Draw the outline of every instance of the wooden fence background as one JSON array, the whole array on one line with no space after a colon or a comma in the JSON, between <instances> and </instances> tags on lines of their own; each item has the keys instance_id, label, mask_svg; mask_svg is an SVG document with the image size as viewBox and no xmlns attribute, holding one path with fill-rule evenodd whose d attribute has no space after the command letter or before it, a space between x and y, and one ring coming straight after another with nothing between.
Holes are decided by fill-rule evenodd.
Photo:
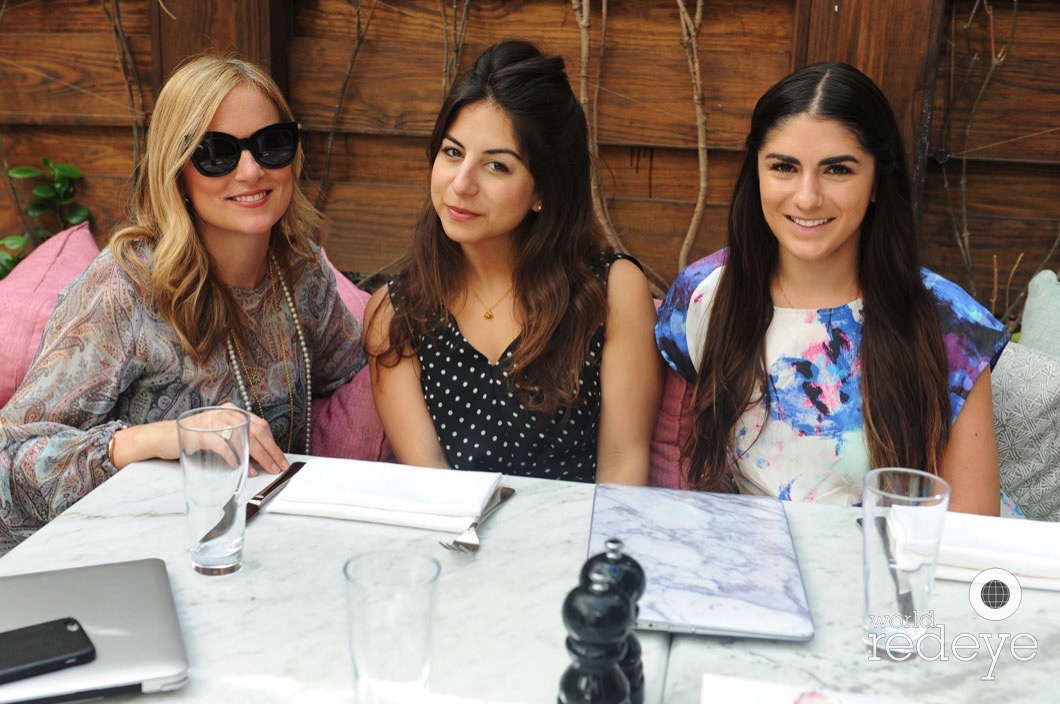
<instances>
[{"instance_id":1,"label":"wooden fence background","mask_svg":"<svg viewBox=\"0 0 1060 704\"><path fill-rule=\"evenodd\" d=\"M93 211L93 229L101 243L119 218L128 196L138 140L162 80L183 57L204 49L236 52L267 64L286 91L307 134L310 178L323 179L329 130L336 121L324 210L332 224L325 246L344 271L363 273L384 270L403 252L426 188L425 140L442 97L443 71L464 0L45 0L8 0L0 8L0 156L8 166L39 163L41 156L78 165L87 173L77 197ZM750 112L759 93L796 66L821 60L849 60L880 82L896 107L922 186L923 253L927 264L972 290L999 315L1008 308L1060 235L1060 6L1049 0L1020 0L1010 47L1014 1L892 0L706 0L698 39L705 104L709 169L705 213L692 249L693 259L722 246L728 201ZM612 219L624 244L656 273L662 287L678 272L678 255L698 197L698 171L695 111L677 0L610 0L605 33L601 0L582 0L590 9L589 93L596 92L602 185ZM503 37L523 36L566 58L574 90L580 90L582 29L570 0L480 0L470 3L459 67L466 68L483 47ZM7 182L0 189L0 236L22 231L14 199L26 200L25 184ZM363 36L338 115L335 106L357 43L358 8ZM955 233L968 232L965 257Z\"/></svg>"}]
</instances>

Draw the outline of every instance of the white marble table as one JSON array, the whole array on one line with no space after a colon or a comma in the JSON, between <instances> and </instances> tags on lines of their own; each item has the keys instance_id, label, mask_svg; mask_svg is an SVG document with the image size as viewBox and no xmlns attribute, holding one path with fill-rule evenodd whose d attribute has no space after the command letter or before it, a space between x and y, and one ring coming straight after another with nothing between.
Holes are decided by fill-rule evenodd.
<instances>
[{"instance_id":1,"label":"white marble table","mask_svg":"<svg viewBox=\"0 0 1060 704\"><path fill-rule=\"evenodd\" d=\"M1024 589L1018 611L1005 621L991 622L976 615L968 601L968 583L936 580L933 606L935 625L945 625L946 660L871 661L867 647L861 642L861 535L855 522L859 509L802 504L786 504L816 629L814 640L804 644L674 635L670 649L664 702L699 702L702 674L711 673L824 689L903 696L917 702L1057 702L1056 676L1060 669L1060 592ZM1008 641L998 648L1002 634L1030 633L1038 643L1034 657L1025 662L1013 657ZM957 651L967 657L979 653L965 663L953 656L952 643L958 633L973 634L979 645ZM991 672L990 646L999 654ZM959 643L971 645L974 640L962 637ZM1021 657L1029 656L1029 650L1020 650ZM982 681L993 674L993 681Z\"/></svg>"},{"instance_id":2,"label":"white marble table","mask_svg":"<svg viewBox=\"0 0 1060 704\"><path fill-rule=\"evenodd\" d=\"M442 565L431 688L440 702L555 702L560 675L569 664L560 609L566 593L575 586L585 557L593 494L592 485L505 477L505 484L517 488L516 496L482 529L483 548L475 557L451 553L436 542L449 534L357 522L264 513L248 526L243 569L232 575L208 578L192 571L186 548L186 530L179 467L175 462L154 461L130 465L0 560L0 575L146 557L161 557L167 564L191 664L189 684L178 692L129 698L134 701L328 703L353 701L341 568L346 558L357 551L387 548L418 550L436 557ZM669 639L664 633L641 634L649 702L661 701ZM252 479L254 490L270 480L268 476Z\"/></svg>"}]
</instances>

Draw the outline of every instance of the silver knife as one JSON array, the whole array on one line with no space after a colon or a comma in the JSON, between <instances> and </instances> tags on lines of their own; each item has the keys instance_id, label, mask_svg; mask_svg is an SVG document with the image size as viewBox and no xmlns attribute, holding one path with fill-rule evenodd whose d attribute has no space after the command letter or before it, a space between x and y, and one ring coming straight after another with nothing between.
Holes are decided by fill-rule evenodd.
<instances>
[{"instance_id":1,"label":"silver knife","mask_svg":"<svg viewBox=\"0 0 1060 704\"><path fill-rule=\"evenodd\" d=\"M277 478L249 500L246 507L246 522L249 523L265 505L281 491L295 474L303 467L305 463L301 461L291 463L289 467L277 477Z\"/></svg>"}]
</instances>

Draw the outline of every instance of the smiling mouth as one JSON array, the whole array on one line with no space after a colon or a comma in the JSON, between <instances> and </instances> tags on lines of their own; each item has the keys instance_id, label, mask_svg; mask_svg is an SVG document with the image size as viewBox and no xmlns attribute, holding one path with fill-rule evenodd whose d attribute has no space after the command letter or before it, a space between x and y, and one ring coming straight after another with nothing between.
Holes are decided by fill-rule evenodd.
<instances>
[{"instance_id":1,"label":"smiling mouth","mask_svg":"<svg viewBox=\"0 0 1060 704\"><path fill-rule=\"evenodd\" d=\"M789 220L802 227L815 227L830 222L833 218L809 219L804 219L788 216Z\"/></svg>"},{"instance_id":2,"label":"smiling mouth","mask_svg":"<svg viewBox=\"0 0 1060 704\"><path fill-rule=\"evenodd\" d=\"M446 206L451 217L458 220L468 220L478 215L474 212L453 206Z\"/></svg>"},{"instance_id":3,"label":"smiling mouth","mask_svg":"<svg viewBox=\"0 0 1060 704\"><path fill-rule=\"evenodd\" d=\"M253 203L258 202L264 199L269 195L269 191L264 191L251 195L232 197L232 200L239 203Z\"/></svg>"}]
</instances>

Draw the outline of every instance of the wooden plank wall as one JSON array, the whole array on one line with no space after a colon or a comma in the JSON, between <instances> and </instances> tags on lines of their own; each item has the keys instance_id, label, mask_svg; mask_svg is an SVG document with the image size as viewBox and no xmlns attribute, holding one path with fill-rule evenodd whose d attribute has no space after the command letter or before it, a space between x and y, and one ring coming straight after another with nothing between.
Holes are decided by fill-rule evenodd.
<instances>
[{"instance_id":1,"label":"wooden plank wall","mask_svg":"<svg viewBox=\"0 0 1060 704\"><path fill-rule=\"evenodd\" d=\"M1003 281L1019 252L1026 252L1012 279L1012 296L1027 280L1055 237L1060 216L1060 42L1060 6L1050 0L1021 0L1015 42L978 108L966 146L964 132L974 91L958 90L971 54L988 55L989 26L981 9L966 38L960 32L975 0L845 0L708 0L699 42L708 115L709 183L706 212L691 256L700 256L721 246L728 202L750 111L759 94L794 66L825 59L852 61L880 82L894 103L912 148L923 154L950 154L946 169L952 192L947 199L939 159L924 159L924 254L929 265L969 287L953 236L949 202L959 202L960 155L967 155L967 198L976 294L988 302L996 254ZM118 7L149 111L158 82L185 54L206 47L235 50L271 64L306 130L311 178L324 176L327 136L356 35L356 4L347 0L244 0L215 0L166 0L171 19L154 0L10 0L0 20L0 136L9 165L36 163L43 156L80 165L88 175L78 197L93 210L95 233L105 237L123 209L133 165L132 121L143 124L143 113L130 108L112 28L103 7ZM326 242L334 261L346 271L365 273L387 268L403 252L426 189L425 140L442 97L446 21L436 0L362 0L367 36L355 63L331 151L329 188L324 210L334 224ZM600 2L593 2L591 86L600 85L599 132L602 171L611 214L626 245L667 283L676 274L678 253L693 211L697 186L694 110L676 3L671 0L609 0L603 67L595 65L601 39ZM578 86L580 32L569 0L476 0L472 4L460 68L466 68L483 47L506 36L523 36L566 58L573 85ZM0 235L20 230L8 184L0 188ZM1007 35L1011 1L993 0L996 38ZM971 86L985 74L985 60L972 69Z\"/></svg>"},{"instance_id":2,"label":"wooden plank wall","mask_svg":"<svg viewBox=\"0 0 1060 704\"><path fill-rule=\"evenodd\" d=\"M76 165L88 175L78 187L77 200L91 209L97 239L109 231L123 210L129 194L134 161L133 124L144 125L144 113L135 98L131 106L125 77L118 57L113 26L98 0L49 0L45 2L11 0L0 20L0 134L6 166L39 165L43 157ZM146 2L124 2L117 17L125 31L133 57L138 80L144 85L145 108L149 109L152 99L150 87L151 45ZM13 201L12 185L3 177L0 184L0 236L23 231ZM23 205L29 200L29 182L14 183Z\"/></svg>"},{"instance_id":3,"label":"wooden plank wall","mask_svg":"<svg viewBox=\"0 0 1060 704\"><path fill-rule=\"evenodd\" d=\"M923 252L929 264L973 292L1000 317L1010 308L1060 236L1060 4L1049 0L1019 0L1014 39L1001 64L996 67L976 109L972 110L991 64L990 56L1001 54L1011 32L1013 2L992 2L994 47L991 51L991 21L982 8L972 17L973 0L958 0L950 5L945 21L937 76L926 185L923 215ZM965 232L964 221L970 236L971 277L956 245L955 232ZM1059 252L1045 265L1054 270L1060 268ZM968 186L961 189L962 172Z\"/></svg>"},{"instance_id":4,"label":"wooden plank wall","mask_svg":"<svg viewBox=\"0 0 1060 704\"><path fill-rule=\"evenodd\" d=\"M445 28L438 3L431 0L391 0L377 4L356 62L333 149L332 176L326 211L336 225L327 247L339 265L365 272L386 267L407 247L408 233L424 199L426 178L425 140L441 102ZM667 283L676 274L678 252L692 216L698 188L695 115L679 16L674 3L621 0L609 3L602 71L595 66L601 17L592 16L592 83L600 82L598 134L603 178L612 216L626 245ZM707 209L693 255L705 254L721 245L728 199L750 110L759 94L792 66L794 0L718 0L707 4L700 40L706 103L710 185ZM351 4L340 0L308 0L297 4L290 59L290 94L296 113L313 134L307 144L312 164L322 165L325 138L351 51L356 26ZM474 2L460 65L465 69L484 47L512 34L533 39L546 51L564 56L576 91L580 67L580 32L569 1Z\"/></svg>"}]
</instances>

